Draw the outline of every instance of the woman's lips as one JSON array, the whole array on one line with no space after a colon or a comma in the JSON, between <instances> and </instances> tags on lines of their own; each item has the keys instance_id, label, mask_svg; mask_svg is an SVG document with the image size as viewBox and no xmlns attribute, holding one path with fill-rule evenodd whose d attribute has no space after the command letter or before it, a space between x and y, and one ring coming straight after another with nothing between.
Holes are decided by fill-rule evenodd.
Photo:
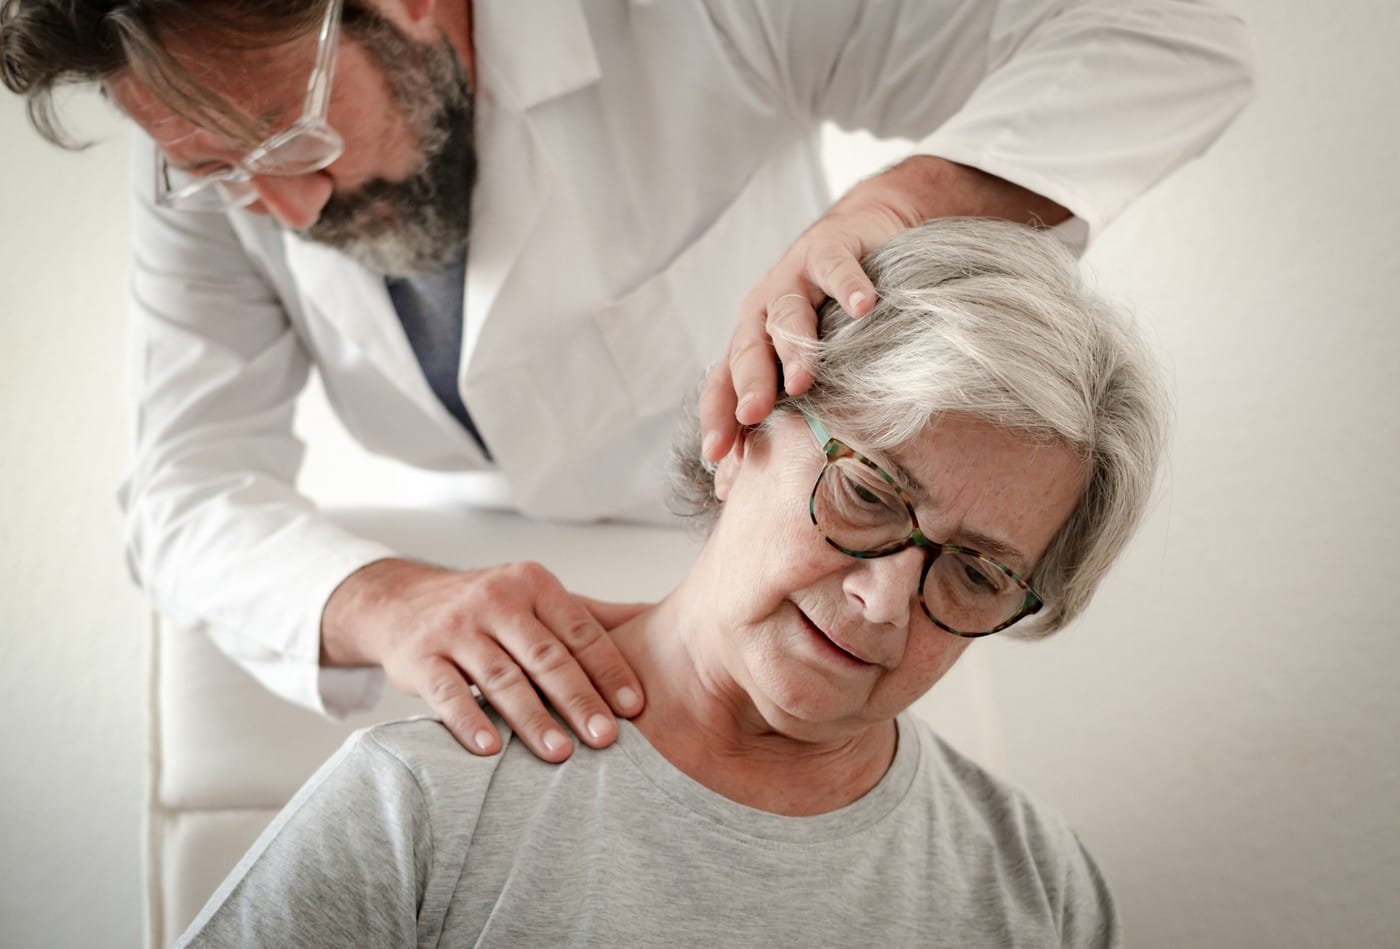
<instances>
[{"instance_id":1,"label":"woman's lips","mask_svg":"<svg viewBox=\"0 0 1400 949\"><path fill-rule=\"evenodd\" d=\"M867 667L874 664L861 658L839 643L824 631L803 612L799 609L798 611L805 625L813 632L815 637L831 651L850 663L863 667Z\"/></svg>"}]
</instances>

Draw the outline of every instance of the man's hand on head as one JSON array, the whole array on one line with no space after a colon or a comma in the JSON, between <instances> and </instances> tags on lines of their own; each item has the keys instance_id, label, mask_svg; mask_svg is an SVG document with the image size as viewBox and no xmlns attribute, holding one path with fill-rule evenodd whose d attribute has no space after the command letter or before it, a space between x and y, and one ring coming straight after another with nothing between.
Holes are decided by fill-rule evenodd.
<instances>
[{"instance_id":1,"label":"man's hand on head","mask_svg":"<svg viewBox=\"0 0 1400 949\"><path fill-rule=\"evenodd\" d=\"M423 698L465 748L474 753L489 755L501 750L500 738L470 690L473 685L539 758L559 763L572 753L572 743L545 708L546 699L577 735L594 748L611 744L618 735L614 714L629 717L641 712L644 702L642 686L607 632L646 608L636 604L608 604L571 595L549 571L535 563L521 563L474 571L452 571L400 559L386 559L367 565L351 575L334 591L323 612L321 660L324 665L381 665L394 686Z\"/></svg>"},{"instance_id":2,"label":"man's hand on head","mask_svg":"<svg viewBox=\"0 0 1400 949\"><path fill-rule=\"evenodd\" d=\"M876 291L860 265L860 259L899 232L940 216L983 216L1050 226L1070 218L1069 210L1029 190L979 170L931 156L919 154L857 184L799 237L741 302L736 327L726 354L711 370L700 397L699 412L703 433L702 454L715 463L726 455L741 427L760 423L771 411L781 390L798 396L811 386L813 368L800 350L784 340L783 333L812 340L817 335L817 309L830 297L855 319L865 316L875 305Z\"/></svg>"}]
</instances>

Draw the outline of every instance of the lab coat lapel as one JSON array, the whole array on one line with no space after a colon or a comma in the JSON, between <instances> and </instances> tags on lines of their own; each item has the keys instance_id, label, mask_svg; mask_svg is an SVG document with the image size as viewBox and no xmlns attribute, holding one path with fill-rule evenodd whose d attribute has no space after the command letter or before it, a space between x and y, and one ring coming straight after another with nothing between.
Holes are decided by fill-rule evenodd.
<instances>
[{"instance_id":1,"label":"lab coat lapel","mask_svg":"<svg viewBox=\"0 0 1400 949\"><path fill-rule=\"evenodd\" d=\"M393 308L382 279L328 246L304 240L287 231L283 236L286 260L302 291L301 301L309 314L332 325L407 396L420 404L429 405L436 399L421 378L421 372Z\"/></svg>"},{"instance_id":2,"label":"lab coat lapel","mask_svg":"<svg viewBox=\"0 0 1400 949\"><path fill-rule=\"evenodd\" d=\"M473 200L473 224L468 256L462 371L464 379L477 341L533 231L553 188L556 172L554 161L537 131L531 113L555 99L599 80L600 71L582 8L576 1L533 4L479 0L473 6L477 86L475 94L479 177Z\"/></svg>"},{"instance_id":3,"label":"lab coat lapel","mask_svg":"<svg viewBox=\"0 0 1400 949\"><path fill-rule=\"evenodd\" d=\"M553 187L556 168L533 123L531 112L568 93L597 81L600 71L579 3L521 4L476 0L474 32L477 51L476 134L478 149L478 182L474 192L468 260L460 386L465 378L484 324L489 320L517 262L524 253ZM430 414L448 416L424 380L381 279L333 249L283 233L285 260L297 277L307 314L334 326L407 397ZM501 354L482 354L493 363L501 360Z\"/></svg>"}]
</instances>

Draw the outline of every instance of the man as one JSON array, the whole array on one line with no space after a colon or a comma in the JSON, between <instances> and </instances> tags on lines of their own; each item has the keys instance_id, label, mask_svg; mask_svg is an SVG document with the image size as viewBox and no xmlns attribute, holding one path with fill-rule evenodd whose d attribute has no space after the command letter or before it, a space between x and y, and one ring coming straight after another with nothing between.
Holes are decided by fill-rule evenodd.
<instances>
[{"instance_id":1,"label":"man","mask_svg":"<svg viewBox=\"0 0 1400 949\"><path fill-rule=\"evenodd\" d=\"M603 630L629 616L627 608L575 598L541 568L513 565L458 574L405 560L328 522L292 486L301 453L290 429L293 404L313 365L346 426L369 449L428 469L496 469L522 512L552 518L648 517L660 506L655 472L679 403L703 368L721 355L700 402L709 459L723 457L740 423L763 418L779 390L802 392L811 370L769 341L768 323L811 335L816 305L829 295L858 316L875 302L856 260L896 231L939 215L977 214L1050 224L1079 245L1137 195L1212 141L1249 96L1252 65L1243 26L1210 3L1179 0L941 0L723 3L592 0L545 4L426 0L230 0L211 2L5 0L0 27L6 85L27 95L39 128L61 138L48 95L57 82L94 81L143 129L134 171L136 459L124 490L131 567L159 610L177 620L204 623L225 650L283 697L335 715L372 705L383 676L424 697L466 748L489 754L501 745L469 692L474 684L537 755L558 762L572 750L532 687L532 681L584 740L604 746L618 734L611 713L636 714L643 702L640 685ZM816 143L821 122L921 140L910 159L858 185L828 210Z\"/></svg>"}]
</instances>

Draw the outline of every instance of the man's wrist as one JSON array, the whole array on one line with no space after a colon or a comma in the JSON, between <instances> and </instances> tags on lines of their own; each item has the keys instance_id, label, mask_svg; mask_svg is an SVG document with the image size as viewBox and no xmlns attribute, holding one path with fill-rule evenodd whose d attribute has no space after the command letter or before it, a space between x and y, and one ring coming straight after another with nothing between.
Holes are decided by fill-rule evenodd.
<instances>
[{"instance_id":1,"label":"man's wrist","mask_svg":"<svg viewBox=\"0 0 1400 949\"><path fill-rule=\"evenodd\" d=\"M849 196L882 204L910 228L937 217L960 216L992 217L1041 226L1054 226L1071 217L1071 212L1057 203L1030 190L976 168L929 155L914 155L855 186Z\"/></svg>"},{"instance_id":2,"label":"man's wrist","mask_svg":"<svg viewBox=\"0 0 1400 949\"><path fill-rule=\"evenodd\" d=\"M334 590L323 608L321 620L320 665L330 667L379 665L380 661L371 640L363 631L376 625L375 615L382 610L389 597L388 590L395 586L393 579L404 566L413 566L411 562L395 558L384 558L359 567L345 578Z\"/></svg>"}]
</instances>

